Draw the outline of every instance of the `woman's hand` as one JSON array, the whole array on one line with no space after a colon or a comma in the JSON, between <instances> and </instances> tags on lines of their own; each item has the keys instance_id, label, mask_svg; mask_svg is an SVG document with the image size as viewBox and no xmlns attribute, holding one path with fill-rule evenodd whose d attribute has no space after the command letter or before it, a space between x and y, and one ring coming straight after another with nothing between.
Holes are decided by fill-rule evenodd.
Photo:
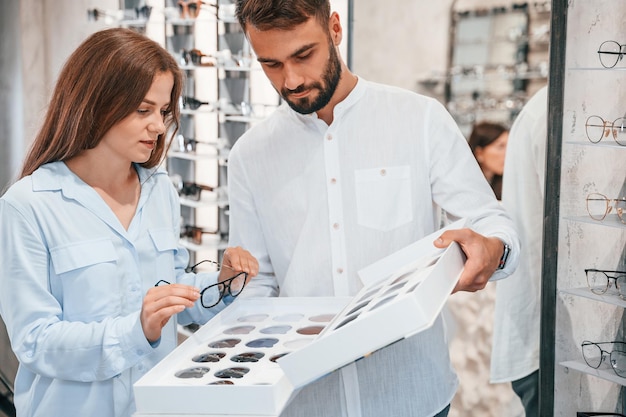
<instances>
[{"instance_id":1,"label":"woman's hand","mask_svg":"<svg viewBox=\"0 0 626 417\"><path fill-rule=\"evenodd\" d=\"M156 341L160 338L162 329L173 315L182 312L185 308L193 306L200 296L199 289L192 286L181 284L171 284L169 285L161 285L150 288L144 298L140 318L143 331L148 341L152 343Z\"/></svg>"}]
</instances>

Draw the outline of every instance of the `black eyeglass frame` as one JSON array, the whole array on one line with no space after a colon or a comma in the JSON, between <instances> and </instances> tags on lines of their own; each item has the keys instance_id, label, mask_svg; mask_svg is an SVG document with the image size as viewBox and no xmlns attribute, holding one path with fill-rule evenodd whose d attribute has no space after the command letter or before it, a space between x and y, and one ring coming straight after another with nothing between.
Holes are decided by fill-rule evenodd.
<instances>
[{"instance_id":1,"label":"black eyeglass frame","mask_svg":"<svg viewBox=\"0 0 626 417\"><path fill-rule=\"evenodd\" d=\"M246 285L248 277L248 273L243 271L237 273L234 276L206 287L200 291L200 302L203 307L208 309L216 306L227 294L234 298L238 296L243 290ZM217 287L219 294L217 301L209 305L205 305L203 297L205 292L214 288ZM186 268L184 272L195 272L195 268L199 265L206 262L216 265L220 270L222 267L221 263L206 259ZM242 276L243 274L243 283L240 289L234 291L232 287L232 282ZM159 280L154 286L166 285L170 285L170 282L163 280Z\"/></svg>"},{"instance_id":2,"label":"black eyeglass frame","mask_svg":"<svg viewBox=\"0 0 626 417\"><path fill-rule=\"evenodd\" d=\"M626 44L620 44L618 41L608 40L603 42L599 47L597 53L598 53L601 64L604 68L614 68L617 64L617 63L623 59L624 55L626 55ZM603 53L605 55L619 55L615 61L615 62L612 66L608 66L603 62L602 57ZM614 44L619 47L619 51L615 52L616 51L602 51L602 46L606 44Z\"/></svg>"},{"instance_id":3,"label":"black eyeglass frame","mask_svg":"<svg viewBox=\"0 0 626 417\"><path fill-rule=\"evenodd\" d=\"M624 356L626 356L626 342L621 341L601 342L593 342L586 340L581 343L581 350L585 363L589 366L594 369L598 369L604 361L608 355L610 366L613 370L615 374L621 378L626 378L626 369L623 375L619 374L615 366L613 361L612 356L614 352L619 352L624 353ZM596 366L592 365L587 358L584 353L585 352L584 347L594 345L600 350L600 360ZM623 350L616 350L615 348L610 352L603 349L600 345L605 345L610 344L623 346Z\"/></svg>"},{"instance_id":4,"label":"black eyeglass frame","mask_svg":"<svg viewBox=\"0 0 626 417\"><path fill-rule=\"evenodd\" d=\"M587 283L589 288L593 293L598 295L605 294L610 286L610 281L612 278L615 282L615 287L620 297L621 298L626 300L626 287L624 288L625 292L623 295L617 280L622 277L625 279L625 285L626 283L626 271L601 270L592 268L584 269L587 279ZM594 290L589 281L589 272L598 272L603 274L606 278L606 286L600 291ZM613 274L617 276L611 276L607 274Z\"/></svg>"}]
</instances>

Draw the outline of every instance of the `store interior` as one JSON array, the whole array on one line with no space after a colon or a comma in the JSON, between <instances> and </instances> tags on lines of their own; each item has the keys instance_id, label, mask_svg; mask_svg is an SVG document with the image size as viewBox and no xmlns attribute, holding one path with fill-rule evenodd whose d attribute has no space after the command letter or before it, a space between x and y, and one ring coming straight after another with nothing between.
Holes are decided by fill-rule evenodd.
<instances>
[{"instance_id":1,"label":"store interior","mask_svg":"<svg viewBox=\"0 0 626 417\"><path fill-rule=\"evenodd\" d=\"M598 62L597 45L610 38L620 43L626 8L609 0L593 1L593 5L580 2L497 0L470 0L412 1L332 0L333 7L341 16L345 36L340 51L352 70L362 79L393 85L436 98L449 109L466 138L477 121L492 121L510 127L525 102L541 87L549 84L550 108L546 195L557 196L547 200L544 217L544 285L542 291L542 416L572 416L578 411L599 410L624 413L626 377L586 367L580 356L580 344L583 339L610 341L624 339L623 298L591 295L585 286L585 268L601 266L624 272L626 261L626 227L621 220L601 222L583 218L585 197L593 192L624 198L626 180L623 169L624 147L605 138L600 146L588 147L585 120L594 113L613 120L624 115L626 61L607 69ZM188 30L165 25L171 0L22 0L0 4L0 147L0 189L5 189L14 179L27 148L38 127L56 76L68 55L89 34L106 27L125 24L118 11L152 6L148 21L134 26L178 54L183 49L230 51L226 58L216 54L216 65L224 65L220 58L240 62L251 54L242 36L230 33L190 38ZM198 107L208 102L237 104L236 109L225 119L212 120L208 114L189 112L190 123L181 133L186 138L226 138L211 155L210 164L190 156L188 139L168 159L168 172L216 188L196 193L215 194L213 208L202 213L192 201L183 211L186 222L217 230L213 244L210 235L186 244L198 259L218 256L228 238L227 197L218 193L226 173L227 150L254 120L268 115L280 101L260 71L248 70L221 78L201 74L189 78L188 97L198 99ZM508 383L490 384L489 371L496 283L490 283L485 290L475 293L458 293L451 296L444 310L449 332L451 359L461 382L451 406L449 416L524 416L523 408ZM17 364L0 320L0 416L11 416L11 391ZM194 30L215 34L218 30L209 23ZM181 329L181 342L196 329Z\"/></svg>"}]
</instances>

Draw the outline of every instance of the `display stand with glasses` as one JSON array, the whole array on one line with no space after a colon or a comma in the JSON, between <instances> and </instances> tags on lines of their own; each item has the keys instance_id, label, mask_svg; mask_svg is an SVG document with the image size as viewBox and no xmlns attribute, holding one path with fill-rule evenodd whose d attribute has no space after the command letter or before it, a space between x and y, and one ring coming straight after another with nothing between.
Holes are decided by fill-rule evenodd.
<instances>
[{"instance_id":1,"label":"display stand with glasses","mask_svg":"<svg viewBox=\"0 0 626 417\"><path fill-rule=\"evenodd\" d=\"M278 96L256 62L241 28L234 15L235 7L234 0L154 0L150 2L126 0L121 10L88 9L87 14L90 20L103 22L107 25L127 27L144 34L162 44L175 58L184 74L183 94L180 103L181 123L167 152L166 165L171 180L179 194L181 207L180 243L190 251L190 264L204 270L207 264L200 260L220 261L228 241L227 163L229 150L245 131L271 113L279 103ZM179 328L181 342L197 329L197 324Z\"/></svg>"},{"instance_id":2,"label":"display stand with glasses","mask_svg":"<svg viewBox=\"0 0 626 417\"><path fill-rule=\"evenodd\" d=\"M256 121L267 115L278 103L278 96L273 90L268 94L267 85L261 88L262 99L255 95L251 74L259 69L252 57L252 52L234 15L234 2L227 0L209 2L193 0L166 0L164 12L166 48L177 58L185 74L185 83L181 106L181 126L168 153L167 167L173 182L179 191L181 199L181 243L190 250L192 263L200 259L219 259L227 245L228 233L227 164L229 150L239 137ZM252 102L253 96L260 101Z\"/></svg>"},{"instance_id":3,"label":"display stand with glasses","mask_svg":"<svg viewBox=\"0 0 626 417\"><path fill-rule=\"evenodd\" d=\"M506 6L470 8L454 1L451 13L451 21L448 71L445 75L445 87L442 98L464 134L468 137L474 124L481 121L499 122L508 127L513 121L523 105L537 90L547 83L550 3L545 1L516 3Z\"/></svg>"},{"instance_id":4,"label":"display stand with glasses","mask_svg":"<svg viewBox=\"0 0 626 417\"><path fill-rule=\"evenodd\" d=\"M547 166L542 308L541 416L571 416L583 410L623 413L625 409L626 365L626 323L624 319L626 304L626 157L626 66L623 60L624 46L611 40L623 35L623 22L626 17L626 5L609 0L599 0L592 2L572 2L553 11L556 20L552 27L555 52L551 56L549 136ZM560 196L559 200L549 199L552 195Z\"/></svg>"}]
</instances>

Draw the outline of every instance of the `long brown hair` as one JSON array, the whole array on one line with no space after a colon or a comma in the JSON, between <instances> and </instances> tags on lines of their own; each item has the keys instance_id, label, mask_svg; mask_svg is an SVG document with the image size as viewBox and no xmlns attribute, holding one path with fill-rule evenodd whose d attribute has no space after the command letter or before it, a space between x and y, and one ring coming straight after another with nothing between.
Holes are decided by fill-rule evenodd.
<instances>
[{"instance_id":1,"label":"long brown hair","mask_svg":"<svg viewBox=\"0 0 626 417\"><path fill-rule=\"evenodd\" d=\"M113 28L96 32L86 39L69 57L59 75L42 125L25 159L20 178L31 174L39 167L50 162L66 160L96 146L108 130L138 108L149 90L156 75L167 71L173 75L174 85L171 92L170 103L164 122L168 132L178 130L180 115L178 103L182 90L183 76L174 58L160 45L147 37L129 29ZM165 141L166 134L159 135L152 157L140 165L147 168L152 168L158 165L164 157L166 148Z\"/></svg>"},{"instance_id":2,"label":"long brown hair","mask_svg":"<svg viewBox=\"0 0 626 417\"><path fill-rule=\"evenodd\" d=\"M236 5L236 15L245 33L248 23L261 31L273 29L280 29L287 30L305 22L311 17L315 17L323 28L328 26L331 8L329 0L237 0Z\"/></svg>"}]
</instances>

